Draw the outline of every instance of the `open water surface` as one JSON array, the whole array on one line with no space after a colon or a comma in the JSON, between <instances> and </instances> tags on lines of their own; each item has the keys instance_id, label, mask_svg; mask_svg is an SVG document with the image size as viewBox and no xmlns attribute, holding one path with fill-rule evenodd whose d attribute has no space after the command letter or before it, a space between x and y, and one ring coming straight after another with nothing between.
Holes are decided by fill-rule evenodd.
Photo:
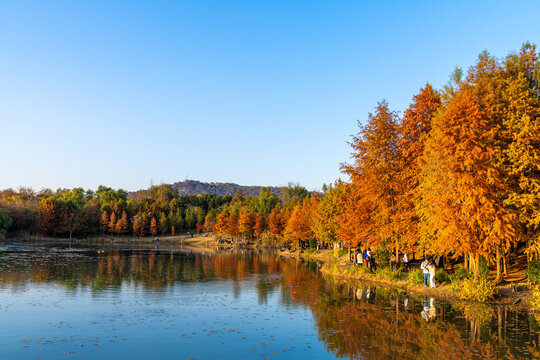
<instances>
[{"instance_id":1,"label":"open water surface","mask_svg":"<svg viewBox=\"0 0 540 360\"><path fill-rule=\"evenodd\" d=\"M0 359L325 359L343 358L358 359L426 359L539 358L539 327L534 317L514 311L509 307L493 307L482 305L456 305L429 298L418 298L393 290L372 287L358 283L338 284L320 275L317 264L279 258L273 255L244 252L216 254L195 254L174 250L145 249L39 248L20 246L0 246Z\"/></svg>"}]
</instances>

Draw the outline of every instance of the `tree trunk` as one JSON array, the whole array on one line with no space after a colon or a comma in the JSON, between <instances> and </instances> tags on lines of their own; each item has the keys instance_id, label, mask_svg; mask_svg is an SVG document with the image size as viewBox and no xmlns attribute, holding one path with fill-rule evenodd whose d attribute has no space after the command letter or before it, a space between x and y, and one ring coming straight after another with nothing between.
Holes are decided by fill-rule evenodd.
<instances>
[{"instance_id":1,"label":"tree trunk","mask_svg":"<svg viewBox=\"0 0 540 360\"><path fill-rule=\"evenodd\" d=\"M471 272L472 270L475 279L477 279L479 275L479 255L477 254L475 255L469 254L469 268Z\"/></svg>"},{"instance_id":2,"label":"tree trunk","mask_svg":"<svg viewBox=\"0 0 540 360\"><path fill-rule=\"evenodd\" d=\"M496 277L495 282L497 283L501 281L502 280L501 273L501 250L499 249L497 249L496 256Z\"/></svg>"},{"instance_id":3,"label":"tree trunk","mask_svg":"<svg viewBox=\"0 0 540 360\"><path fill-rule=\"evenodd\" d=\"M475 269L474 274L475 279L477 279L479 276L479 258L480 258L478 254L476 254L475 257L474 261L475 265Z\"/></svg>"},{"instance_id":4,"label":"tree trunk","mask_svg":"<svg viewBox=\"0 0 540 360\"><path fill-rule=\"evenodd\" d=\"M339 256L339 252L338 243L334 243L334 256L337 257Z\"/></svg>"},{"instance_id":5,"label":"tree trunk","mask_svg":"<svg viewBox=\"0 0 540 360\"><path fill-rule=\"evenodd\" d=\"M507 254L504 254L502 258L503 264L503 274L506 276L508 276L507 267Z\"/></svg>"}]
</instances>

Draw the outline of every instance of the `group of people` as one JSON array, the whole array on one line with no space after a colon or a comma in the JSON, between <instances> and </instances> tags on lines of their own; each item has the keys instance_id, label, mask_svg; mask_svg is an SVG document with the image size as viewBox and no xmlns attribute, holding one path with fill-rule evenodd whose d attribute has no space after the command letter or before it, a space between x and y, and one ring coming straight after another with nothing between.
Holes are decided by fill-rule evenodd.
<instances>
[{"instance_id":1,"label":"group of people","mask_svg":"<svg viewBox=\"0 0 540 360\"><path fill-rule=\"evenodd\" d=\"M433 288L437 287L436 286L435 281L436 274L436 270L437 268L433 259L427 258L425 258L420 267L421 268L423 272L424 284L425 287L429 286Z\"/></svg>"},{"instance_id":2,"label":"group of people","mask_svg":"<svg viewBox=\"0 0 540 360\"><path fill-rule=\"evenodd\" d=\"M362 251L361 252L359 248L355 249L354 256L353 260L356 265L361 265L369 268L370 272L376 271L377 264L375 260L375 258L370 248L366 250Z\"/></svg>"},{"instance_id":3,"label":"group of people","mask_svg":"<svg viewBox=\"0 0 540 360\"><path fill-rule=\"evenodd\" d=\"M390 265L392 269L399 269L398 258L395 253L392 253L389 262L390 260ZM404 253L402 259L403 265L403 269L407 271L409 270L409 257L407 253Z\"/></svg>"},{"instance_id":4,"label":"group of people","mask_svg":"<svg viewBox=\"0 0 540 360\"><path fill-rule=\"evenodd\" d=\"M423 262L421 263L420 268L423 272L424 284L425 287L430 287L435 288L436 286L435 282L437 266L443 266L443 261L442 257L438 256L435 258L425 258ZM351 256L351 260L357 265L361 265L369 268L370 272L376 271L377 264L374 256L370 248L361 251L358 247ZM389 262L392 269L398 269L399 265L398 256L392 252ZM409 255L404 252L402 259L403 269L407 271L409 270Z\"/></svg>"},{"instance_id":5,"label":"group of people","mask_svg":"<svg viewBox=\"0 0 540 360\"><path fill-rule=\"evenodd\" d=\"M376 271L377 264L374 256L370 248L368 248L362 251L357 247L352 255L351 253L351 260L357 265L362 265L369 268L371 272ZM396 254L392 253L390 259L390 265L394 270L399 268L398 258ZM407 271L409 270L409 255L406 253L404 253L402 259L403 269Z\"/></svg>"}]
</instances>

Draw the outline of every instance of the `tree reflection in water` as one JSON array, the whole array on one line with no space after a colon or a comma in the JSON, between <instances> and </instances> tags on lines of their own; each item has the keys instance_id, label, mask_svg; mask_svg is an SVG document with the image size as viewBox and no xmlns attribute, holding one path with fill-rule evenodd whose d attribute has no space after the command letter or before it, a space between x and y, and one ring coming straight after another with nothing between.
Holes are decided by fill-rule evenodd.
<instances>
[{"instance_id":1,"label":"tree reflection in water","mask_svg":"<svg viewBox=\"0 0 540 360\"><path fill-rule=\"evenodd\" d=\"M0 254L0 287L10 287L13 292L38 283L53 283L63 286L69 291L88 289L97 296L101 291L119 290L123 286L130 286L157 293L186 282L234 281L234 294L239 295L245 288L245 280L255 277L259 304L268 302L271 294L280 290L279 302L284 306L310 308L317 330L328 351L339 357L354 359L436 359L533 358L538 356L538 325L534 318L513 311L508 307L491 307L479 304L469 305L451 304L431 298L417 298L393 289L385 289L357 283L336 283L320 274L316 263L290 259L282 259L272 254L255 254L247 252L216 254L189 254L171 251L163 252L151 250L111 250L100 253L94 250L68 251L59 250L33 251L21 249L4 249Z\"/></svg>"}]
</instances>

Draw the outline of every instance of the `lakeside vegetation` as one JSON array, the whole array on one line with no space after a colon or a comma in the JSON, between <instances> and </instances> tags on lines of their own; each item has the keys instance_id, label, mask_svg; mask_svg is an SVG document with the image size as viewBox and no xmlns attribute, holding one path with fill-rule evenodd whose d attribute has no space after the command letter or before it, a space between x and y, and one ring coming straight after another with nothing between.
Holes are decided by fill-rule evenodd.
<instances>
[{"instance_id":1,"label":"lakeside vegetation","mask_svg":"<svg viewBox=\"0 0 540 360\"><path fill-rule=\"evenodd\" d=\"M180 196L168 185L158 185L130 197L126 191L100 187L94 192L83 188L34 191L30 189L5 190L0 193L0 236L10 233L39 233L54 236L81 236L98 233L122 236L174 234L180 231L212 231L235 242L260 241L270 245L285 245L294 249L311 248L340 243L348 247L371 247L382 260L392 252L437 255L463 260L463 269L472 275L462 282L470 287L473 293L503 279L511 262L516 262L519 249L524 251L530 267L529 278L538 277L537 262L540 258L540 62L535 45L526 44L517 52L498 60L484 51L465 74L457 68L448 84L438 91L429 84L422 88L402 115L392 111L385 100L380 102L351 142L351 162L340 165L350 181L337 181L319 193L310 193L300 185L291 185L283 190L281 197L263 188L257 197L244 196L240 190L234 197L209 195ZM484 262L497 270L493 280L481 269Z\"/></svg>"}]
</instances>

